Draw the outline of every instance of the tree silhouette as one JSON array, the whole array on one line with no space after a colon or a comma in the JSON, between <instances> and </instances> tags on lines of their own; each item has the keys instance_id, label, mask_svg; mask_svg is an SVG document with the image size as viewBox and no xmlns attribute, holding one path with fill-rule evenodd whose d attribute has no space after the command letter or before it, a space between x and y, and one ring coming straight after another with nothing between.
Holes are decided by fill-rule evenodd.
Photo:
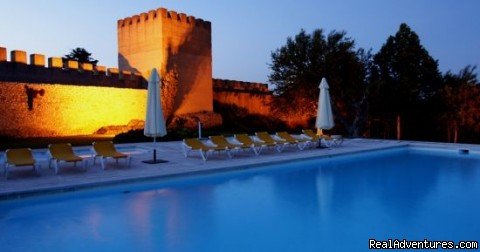
<instances>
[{"instance_id":1,"label":"tree silhouette","mask_svg":"<svg viewBox=\"0 0 480 252\"><path fill-rule=\"evenodd\" d=\"M364 50L355 51L355 44L353 40L347 37L345 32L339 32L333 31L325 36L323 30L318 29L309 34L302 30L294 38L288 37L285 45L271 53L272 64L270 64L271 72L268 80L275 86L273 94L277 95L271 107L279 114L295 117L301 115L306 115L312 117L316 116L317 105L319 90L318 86L322 77L326 77L329 83L333 109L338 130L354 136L359 135L365 122L366 87L365 82L367 73L366 65L371 58Z\"/></svg>"},{"instance_id":2,"label":"tree silhouette","mask_svg":"<svg viewBox=\"0 0 480 252\"><path fill-rule=\"evenodd\" d=\"M372 86L370 89L370 111L373 115L385 118L395 118L397 127L397 138L401 139L401 118L407 114L411 114L415 110L419 111L431 102L442 86L442 80L437 61L433 59L425 48L421 45L420 40L417 34L411 30L407 24L403 23L399 29L395 36L390 36L380 50L374 57L375 71L372 75Z\"/></svg>"},{"instance_id":3,"label":"tree silhouette","mask_svg":"<svg viewBox=\"0 0 480 252\"><path fill-rule=\"evenodd\" d=\"M95 65L99 62L98 61L91 57L91 53L89 53L86 49L78 47L74 49L72 49L72 50L69 54L65 55L63 59L66 60L74 60L79 62L80 63L90 63L94 65Z\"/></svg>"},{"instance_id":4,"label":"tree silhouette","mask_svg":"<svg viewBox=\"0 0 480 252\"><path fill-rule=\"evenodd\" d=\"M458 142L460 129L463 128L469 131L476 132L480 132L480 100L478 99L480 96L480 88L475 71L475 67L467 66L457 74L454 74L449 71L443 76L445 85L441 92L443 102L444 106L442 115L440 119L446 124L447 134L447 141Z\"/></svg>"}]
</instances>

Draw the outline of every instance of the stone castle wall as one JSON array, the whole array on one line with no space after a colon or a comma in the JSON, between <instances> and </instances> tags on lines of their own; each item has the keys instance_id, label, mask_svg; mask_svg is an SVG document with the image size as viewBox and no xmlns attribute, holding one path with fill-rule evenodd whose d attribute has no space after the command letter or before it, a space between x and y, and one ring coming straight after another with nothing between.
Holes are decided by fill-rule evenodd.
<instances>
[{"instance_id":1,"label":"stone castle wall","mask_svg":"<svg viewBox=\"0 0 480 252\"><path fill-rule=\"evenodd\" d=\"M111 130L105 134L124 132L129 129L125 126L135 121L144 121L147 91L142 89L94 86L87 83L83 85L35 83L0 81L0 111L2 111L0 118L0 135L20 137L39 137L85 135L91 135L111 126L118 128L116 132ZM214 87L214 100L222 104L233 105L246 109L249 113L267 116L271 115L268 104L273 97L266 84L251 83L217 79L213 79ZM186 123L185 127L195 127L197 119L202 120L205 127L215 127L222 121L214 114L194 113L178 116Z\"/></svg>"},{"instance_id":2,"label":"stone castle wall","mask_svg":"<svg viewBox=\"0 0 480 252\"><path fill-rule=\"evenodd\" d=\"M268 90L268 85L261 83L255 83L220 79L213 79L214 101L219 104L236 106L247 110L248 113L262 116L271 117L281 120L288 126L292 128L301 127L307 127L310 117L306 116L296 115L279 114L272 111L271 106L272 101L275 99L271 91Z\"/></svg>"},{"instance_id":3,"label":"stone castle wall","mask_svg":"<svg viewBox=\"0 0 480 252\"><path fill-rule=\"evenodd\" d=\"M6 48L0 48L0 120L0 135L19 137L39 137L85 135L90 135L104 131L106 135L122 132L128 129L127 125L133 122L142 122L145 115L146 90L144 77L111 68L100 67L83 69L85 66L62 64L61 58L49 58L49 64L45 65L37 59L46 57L38 54L31 54L29 62L25 52L16 50L11 52L10 61L7 61L7 52ZM250 113L268 115L269 111L266 105L271 97L266 84L251 83L217 79L213 79L214 87L212 91L215 101L227 104L232 104L247 109ZM172 125L181 120L185 127L196 127L196 120L201 120L206 128L221 125L221 119L218 115L211 113L185 113L172 120ZM165 108L169 106L166 102L166 94L162 92L162 103ZM18 54L25 55L19 58Z\"/></svg>"},{"instance_id":4,"label":"stone castle wall","mask_svg":"<svg viewBox=\"0 0 480 252\"><path fill-rule=\"evenodd\" d=\"M138 73L88 64L80 64L74 60L63 63L61 58L49 57L47 63L43 54L31 54L29 58L26 51L14 50L10 52L10 60L7 59L8 52L6 48L0 47L0 112L0 135L16 137L40 137L103 134L109 135L124 132L131 128L132 122L138 127L144 119L146 102L146 80ZM203 113L186 113L178 117L184 121L201 120L206 128L221 125L221 117L212 113ZM179 121L169 111L172 107L171 95L177 95L170 86L163 86L162 91L162 104L166 113L171 121Z\"/></svg>"},{"instance_id":5,"label":"stone castle wall","mask_svg":"<svg viewBox=\"0 0 480 252\"><path fill-rule=\"evenodd\" d=\"M220 79L213 79L214 101L220 103L220 104L233 105L246 109L249 113L267 116L271 114L269 103L270 103L273 97L272 93L268 89L268 84L254 83L237 81Z\"/></svg>"},{"instance_id":6,"label":"stone castle wall","mask_svg":"<svg viewBox=\"0 0 480 252\"><path fill-rule=\"evenodd\" d=\"M146 78L150 70L154 67L160 70L161 74L170 84L177 87L173 111L177 115L206 111L213 112L212 66L211 33L211 22L161 8L123 19L117 21L119 69L143 74Z\"/></svg>"},{"instance_id":7,"label":"stone castle wall","mask_svg":"<svg viewBox=\"0 0 480 252\"><path fill-rule=\"evenodd\" d=\"M140 75L131 73L127 71L120 71L116 68L107 68L103 66L94 66L90 64L80 64L74 60L63 63L62 58L52 57L48 58L48 66L44 55L38 54L32 54L28 57L26 51L16 50L10 51L10 60L7 61L7 49L0 46L0 135L16 137L36 137L86 135L95 134L101 127L115 125L126 125L135 120L143 120L145 116L146 91L144 78Z\"/></svg>"},{"instance_id":8,"label":"stone castle wall","mask_svg":"<svg viewBox=\"0 0 480 252\"><path fill-rule=\"evenodd\" d=\"M110 125L126 125L133 120L143 120L145 116L145 109L147 93L145 89L135 89L108 87L53 84L37 84L0 81L0 109L1 113L0 126L0 135L18 137L23 137L89 135L93 134L103 127Z\"/></svg>"},{"instance_id":9,"label":"stone castle wall","mask_svg":"<svg viewBox=\"0 0 480 252\"><path fill-rule=\"evenodd\" d=\"M7 60L7 49L0 46L0 81L15 82L42 83L58 83L78 85L86 85L127 88L146 88L145 80L141 75L127 71L119 71L118 68L107 68L104 66L94 66L91 64L83 64L76 61L68 61L64 63L60 57L50 57L47 64L44 54L31 54L27 58L27 52L19 50L14 50L10 52L10 61Z\"/></svg>"},{"instance_id":10,"label":"stone castle wall","mask_svg":"<svg viewBox=\"0 0 480 252\"><path fill-rule=\"evenodd\" d=\"M117 21L119 56L119 68L109 68L70 61L64 62L58 57L47 58L40 54L28 54L24 51L12 50L8 61L6 48L0 48L0 135L18 137L37 137L87 135L98 133L113 134L124 131L130 125L140 126L145 116L146 96L146 79L151 68L156 67L160 70L163 82L162 91L162 103L166 117L172 126L187 127L194 127L199 119L205 127L214 127L221 124L222 118L213 112L213 102L241 107L250 113L266 116L273 116L269 104L274 98L266 84L242 82L212 78L211 26L210 22L163 9L159 9ZM288 123L296 118L283 118Z\"/></svg>"}]
</instances>

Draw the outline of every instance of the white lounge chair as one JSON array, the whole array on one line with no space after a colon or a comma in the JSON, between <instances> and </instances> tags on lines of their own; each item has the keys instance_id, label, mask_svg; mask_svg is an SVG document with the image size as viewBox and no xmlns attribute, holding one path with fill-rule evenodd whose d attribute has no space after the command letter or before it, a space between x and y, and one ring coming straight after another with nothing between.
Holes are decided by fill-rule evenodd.
<instances>
[{"instance_id":1,"label":"white lounge chair","mask_svg":"<svg viewBox=\"0 0 480 252\"><path fill-rule=\"evenodd\" d=\"M131 156L117 151L112 141L101 141L99 142L94 142L93 145L93 150L95 154L93 161L94 166L95 165L95 161L97 157L100 158L102 169L105 169L105 161L108 159L114 159L118 165L118 159L125 159L127 166L130 167L131 165Z\"/></svg>"},{"instance_id":2,"label":"white lounge chair","mask_svg":"<svg viewBox=\"0 0 480 252\"><path fill-rule=\"evenodd\" d=\"M303 150L306 147L311 144L311 141L306 139L300 139L295 138L287 132L283 131L284 132L277 132L277 136L285 141L297 146L299 150Z\"/></svg>"},{"instance_id":3,"label":"white lounge chair","mask_svg":"<svg viewBox=\"0 0 480 252\"><path fill-rule=\"evenodd\" d=\"M252 152L256 155L258 155L257 151L254 145L250 144L245 144L240 142L236 143L231 143L222 135L218 135L216 136L210 136L209 138L212 143L218 147L227 148L231 150L241 151L242 150L252 150Z\"/></svg>"},{"instance_id":4,"label":"white lounge chair","mask_svg":"<svg viewBox=\"0 0 480 252\"><path fill-rule=\"evenodd\" d=\"M231 157L230 150L226 147L214 146L210 146L206 145L203 143L198 139L194 138L189 138L191 139L184 139L182 143L182 147L183 151L185 157L187 157L190 151L199 151L199 153L203 161L206 161L210 154L217 152L217 153L222 152L226 153L226 154L230 159Z\"/></svg>"},{"instance_id":5,"label":"white lounge chair","mask_svg":"<svg viewBox=\"0 0 480 252\"><path fill-rule=\"evenodd\" d=\"M55 174L58 174L60 166L60 163L73 163L74 167L76 167L77 162L82 162L82 166L85 171L87 167L87 160L81 157L74 154L72 147L70 143L59 143L57 144L51 144L48 146L49 164L49 168L51 168L52 162L54 168Z\"/></svg>"},{"instance_id":6,"label":"white lounge chair","mask_svg":"<svg viewBox=\"0 0 480 252\"><path fill-rule=\"evenodd\" d=\"M5 153L4 175L8 180L10 169L10 167L28 166L32 166L37 176L38 174L39 176L40 165L34 158L31 149L27 148L22 148L18 149L6 149Z\"/></svg>"}]
</instances>

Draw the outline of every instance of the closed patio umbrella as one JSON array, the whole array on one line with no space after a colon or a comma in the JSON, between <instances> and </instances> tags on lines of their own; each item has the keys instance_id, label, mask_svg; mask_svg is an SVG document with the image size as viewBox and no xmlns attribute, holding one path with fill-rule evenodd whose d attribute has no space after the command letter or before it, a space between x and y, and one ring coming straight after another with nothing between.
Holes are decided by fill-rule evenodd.
<instances>
[{"instance_id":1,"label":"closed patio umbrella","mask_svg":"<svg viewBox=\"0 0 480 252\"><path fill-rule=\"evenodd\" d=\"M163 114L161 99L161 79L155 67L153 69L149 77L148 86L147 102L146 115L145 122L144 135L148 137L153 137L154 145L153 160L142 161L145 163L153 164L167 162L167 161L156 158L156 151L157 147L156 138L167 135L166 124Z\"/></svg>"},{"instance_id":2,"label":"closed patio umbrella","mask_svg":"<svg viewBox=\"0 0 480 252\"><path fill-rule=\"evenodd\" d=\"M328 130L334 127L334 123L332 111L330 98L329 91L329 86L325 78L322 78L321 82L319 86L320 90L317 113L316 123L315 125L317 129L318 136L323 134L322 130L324 129Z\"/></svg>"}]
</instances>

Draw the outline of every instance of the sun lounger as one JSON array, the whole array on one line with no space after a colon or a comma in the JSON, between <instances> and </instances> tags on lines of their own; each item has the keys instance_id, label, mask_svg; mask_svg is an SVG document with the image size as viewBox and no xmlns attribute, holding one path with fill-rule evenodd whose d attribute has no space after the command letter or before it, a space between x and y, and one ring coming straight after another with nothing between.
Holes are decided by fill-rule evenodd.
<instances>
[{"instance_id":1,"label":"sun lounger","mask_svg":"<svg viewBox=\"0 0 480 252\"><path fill-rule=\"evenodd\" d=\"M324 142L324 144L328 147L330 147L332 144L332 137L328 135L317 135L316 133L309 129L304 129L306 130L302 130L303 134L303 136L309 139L313 142L317 142L319 141Z\"/></svg>"},{"instance_id":2,"label":"sun lounger","mask_svg":"<svg viewBox=\"0 0 480 252\"><path fill-rule=\"evenodd\" d=\"M332 145L335 146L340 146L343 142L343 137L340 135L331 135L332 141Z\"/></svg>"},{"instance_id":3,"label":"sun lounger","mask_svg":"<svg viewBox=\"0 0 480 252\"><path fill-rule=\"evenodd\" d=\"M49 161L49 167L50 169L53 161L53 165L55 172L55 174L58 174L59 168L59 163L63 162L72 163L73 163L75 167L77 162L82 162L83 164L83 169L86 170L86 159L83 158L74 154L72 147L70 143L62 143L58 144L50 144L48 147L49 151L48 152L50 158Z\"/></svg>"},{"instance_id":4,"label":"sun lounger","mask_svg":"<svg viewBox=\"0 0 480 252\"><path fill-rule=\"evenodd\" d=\"M261 141L256 141L246 134L236 134L237 135L234 135L235 140L236 140L241 143L246 145L253 146L255 149L257 153L257 155L259 155L263 148L274 147L272 148L277 148L276 144L274 143L268 143Z\"/></svg>"},{"instance_id":5,"label":"sun lounger","mask_svg":"<svg viewBox=\"0 0 480 252\"><path fill-rule=\"evenodd\" d=\"M31 149L27 148L23 148L19 149L7 149L5 153L4 175L8 180L10 167L25 166L32 166L36 174L39 175L39 172L40 166L36 160L34 158Z\"/></svg>"},{"instance_id":6,"label":"sun lounger","mask_svg":"<svg viewBox=\"0 0 480 252\"><path fill-rule=\"evenodd\" d=\"M226 153L229 158L231 158L231 156L229 148L224 146L223 147L217 146L209 146L200 141L199 139L195 138L192 138L188 139L184 139L182 145L184 156L187 157L189 152L193 150L193 151L197 151L198 150L201 157L202 157L203 161L206 161L209 155L216 152L218 153L222 152Z\"/></svg>"},{"instance_id":7,"label":"sun lounger","mask_svg":"<svg viewBox=\"0 0 480 252\"><path fill-rule=\"evenodd\" d=\"M301 150L303 150L307 145L311 144L311 141L306 139L299 139L295 138L287 132L283 131L284 132L277 132L276 136L277 135L280 138L292 144L296 144L297 147Z\"/></svg>"},{"instance_id":8,"label":"sun lounger","mask_svg":"<svg viewBox=\"0 0 480 252\"><path fill-rule=\"evenodd\" d=\"M219 147L223 147L227 148L231 150L238 150L236 151L243 150L252 150L255 155L258 155L257 150L256 150L254 145L252 144L250 144L250 145L239 142L238 144L233 144L229 142L228 141L223 135L219 135L215 136L210 136L209 138L212 143Z\"/></svg>"},{"instance_id":9,"label":"sun lounger","mask_svg":"<svg viewBox=\"0 0 480 252\"><path fill-rule=\"evenodd\" d=\"M262 141L268 144L275 144L277 148L275 149L279 152L281 152L285 146L291 145L292 144L284 140L279 139L275 139L267 132L255 132L256 136Z\"/></svg>"},{"instance_id":10,"label":"sun lounger","mask_svg":"<svg viewBox=\"0 0 480 252\"><path fill-rule=\"evenodd\" d=\"M94 166L95 164L96 158L99 157L101 162L101 165L102 169L105 169L105 161L108 159L114 159L118 165L118 159L125 159L127 166L130 167L131 163L131 156L124 153L118 152L113 143L114 142L108 141L100 141L98 142L94 142L93 145L93 150L95 154L93 161Z\"/></svg>"}]
</instances>

